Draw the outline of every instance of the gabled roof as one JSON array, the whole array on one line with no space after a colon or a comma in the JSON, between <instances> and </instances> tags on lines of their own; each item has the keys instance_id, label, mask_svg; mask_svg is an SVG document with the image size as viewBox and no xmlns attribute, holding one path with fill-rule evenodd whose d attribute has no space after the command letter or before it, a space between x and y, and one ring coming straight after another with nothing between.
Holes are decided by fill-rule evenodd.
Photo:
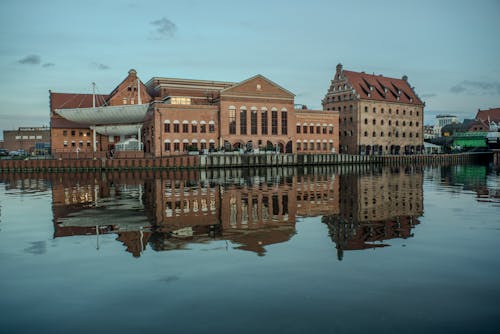
<instances>
[{"instance_id":1,"label":"gabled roof","mask_svg":"<svg viewBox=\"0 0 500 334\"><path fill-rule=\"evenodd\" d=\"M476 117L477 120L480 120L488 124L488 122L494 122L498 124L500 121L500 108L491 108L487 110L478 110Z\"/></svg>"},{"instance_id":2,"label":"gabled roof","mask_svg":"<svg viewBox=\"0 0 500 334\"><path fill-rule=\"evenodd\" d=\"M415 93L406 80L386 77L379 75L372 75L361 72L358 72L343 70L342 74L347 77L349 83L359 95L361 99L377 100L379 101L404 103L418 105L422 105L423 103Z\"/></svg>"},{"instance_id":3,"label":"gabled roof","mask_svg":"<svg viewBox=\"0 0 500 334\"><path fill-rule=\"evenodd\" d=\"M230 93L239 89L237 88L241 88L245 86L251 82L255 80L261 80L278 89L283 93L291 98L292 98L296 95L291 92L267 78L260 74L258 74L254 76L247 79L222 90L221 91L221 96L225 93ZM256 94L260 94L256 90Z\"/></svg>"}]
</instances>

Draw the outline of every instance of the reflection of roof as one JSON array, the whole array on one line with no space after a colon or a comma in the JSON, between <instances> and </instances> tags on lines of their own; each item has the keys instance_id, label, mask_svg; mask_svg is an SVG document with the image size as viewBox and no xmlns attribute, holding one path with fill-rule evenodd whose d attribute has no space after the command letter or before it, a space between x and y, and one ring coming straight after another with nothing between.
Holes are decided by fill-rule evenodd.
<instances>
[{"instance_id":1,"label":"reflection of roof","mask_svg":"<svg viewBox=\"0 0 500 334\"><path fill-rule=\"evenodd\" d=\"M378 100L381 101L406 103L410 104L421 105L422 101L416 95L406 80L386 77L379 75L372 75L364 73L350 71L344 70L343 73L347 77L348 81L353 87L362 99Z\"/></svg>"},{"instance_id":2,"label":"reflection of roof","mask_svg":"<svg viewBox=\"0 0 500 334\"><path fill-rule=\"evenodd\" d=\"M56 109L55 112L60 115L69 120L77 123L91 125L101 125L121 123L121 124L134 123L138 123L143 121L149 106L148 104L143 104L139 105L129 105L111 106L91 108Z\"/></svg>"}]
</instances>

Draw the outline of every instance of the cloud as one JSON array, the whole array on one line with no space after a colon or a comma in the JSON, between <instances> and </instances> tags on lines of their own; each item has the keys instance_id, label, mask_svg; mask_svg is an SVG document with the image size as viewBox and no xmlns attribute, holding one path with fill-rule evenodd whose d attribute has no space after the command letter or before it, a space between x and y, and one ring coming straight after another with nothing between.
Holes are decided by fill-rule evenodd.
<instances>
[{"instance_id":1,"label":"cloud","mask_svg":"<svg viewBox=\"0 0 500 334\"><path fill-rule=\"evenodd\" d=\"M46 68L48 67L52 67L56 65L53 63L47 62L49 63L45 63L41 66L43 67Z\"/></svg>"},{"instance_id":2,"label":"cloud","mask_svg":"<svg viewBox=\"0 0 500 334\"><path fill-rule=\"evenodd\" d=\"M162 18L151 22L149 23L155 28L155 32L158 38L168 38L173 37L177 30L177 26L171 21L165 17Z\"/></svg>"},{"instance_id":3,"label":"cloud","mask_svg":"<svg viewBox=\"0 0 500 334\"><path fill-rule=\"evenodd\" d=\"M38 55L29 55L19 60L18 63L22 64L37 65L41 63L41 57Z\"/></svg>"},{"instance_id":4,"label":"cloud","mask_svg":"<svg viewBox=\"0 0 500 334\"><path fill-rule=\"evenodd\" d=\"M423 94L419 96L422 98L432 98L437 96L437 94L433 93L429 93L427 94Z\"/></svg>"},{"instance_id":5,"label":"cloud","mask_svg":"<svg viewBox=\"0 0 500 334\"><path fill-rule=\"evenodd\" d=\"M94 62L93 61L92 66L99 70L106 70L110 69L110 66L100 63Z\"/></svg>"},{"instance_id":6,"label":"cloud","mask_svg":"<svg viewBox=\"0 0 500 334\"><path fill-rule=\"evenodd\" d=\"M462 93L473 95L500 95L500 82L496 82L476 81L465 80L450 88L450 91L457 94Z\"/></svg>"}]
</instances>

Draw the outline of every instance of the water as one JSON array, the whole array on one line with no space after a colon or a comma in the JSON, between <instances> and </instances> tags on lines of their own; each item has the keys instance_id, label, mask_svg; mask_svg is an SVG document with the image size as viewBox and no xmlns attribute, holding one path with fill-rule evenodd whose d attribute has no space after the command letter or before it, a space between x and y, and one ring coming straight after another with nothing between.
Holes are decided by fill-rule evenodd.
<instances>
[{"instance_id":1,"label":"water","mask_svg":"<svg viewBox=\"0 0 500 334\"><path fill-rule=\"evenodd\" d=\"M403 168L359 167L295 169L234 170L199 172L104 174L0 175L0 332L5 333L135 333L148 331L182 333L283 333L340 332L444 333L498 332L500 289L500 176L484 165Z\"/></svg>"}]
</instances>

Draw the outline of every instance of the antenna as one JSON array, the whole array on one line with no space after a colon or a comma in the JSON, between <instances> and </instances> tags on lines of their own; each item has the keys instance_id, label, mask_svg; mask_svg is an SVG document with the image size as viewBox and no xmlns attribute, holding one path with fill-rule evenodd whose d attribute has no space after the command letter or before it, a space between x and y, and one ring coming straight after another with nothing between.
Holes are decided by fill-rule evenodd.
<instances>
[{"instance_id":1,"label":"antenna","mask_svg":"<svg viewBox=\"0 0 500 334\"><path fill-rule=\"evenodd\" d=\"M95 108L96 101L95 92L96 85L95 82L92 82L93 92L93 108Z\"/></svg>"}]
</instances>

